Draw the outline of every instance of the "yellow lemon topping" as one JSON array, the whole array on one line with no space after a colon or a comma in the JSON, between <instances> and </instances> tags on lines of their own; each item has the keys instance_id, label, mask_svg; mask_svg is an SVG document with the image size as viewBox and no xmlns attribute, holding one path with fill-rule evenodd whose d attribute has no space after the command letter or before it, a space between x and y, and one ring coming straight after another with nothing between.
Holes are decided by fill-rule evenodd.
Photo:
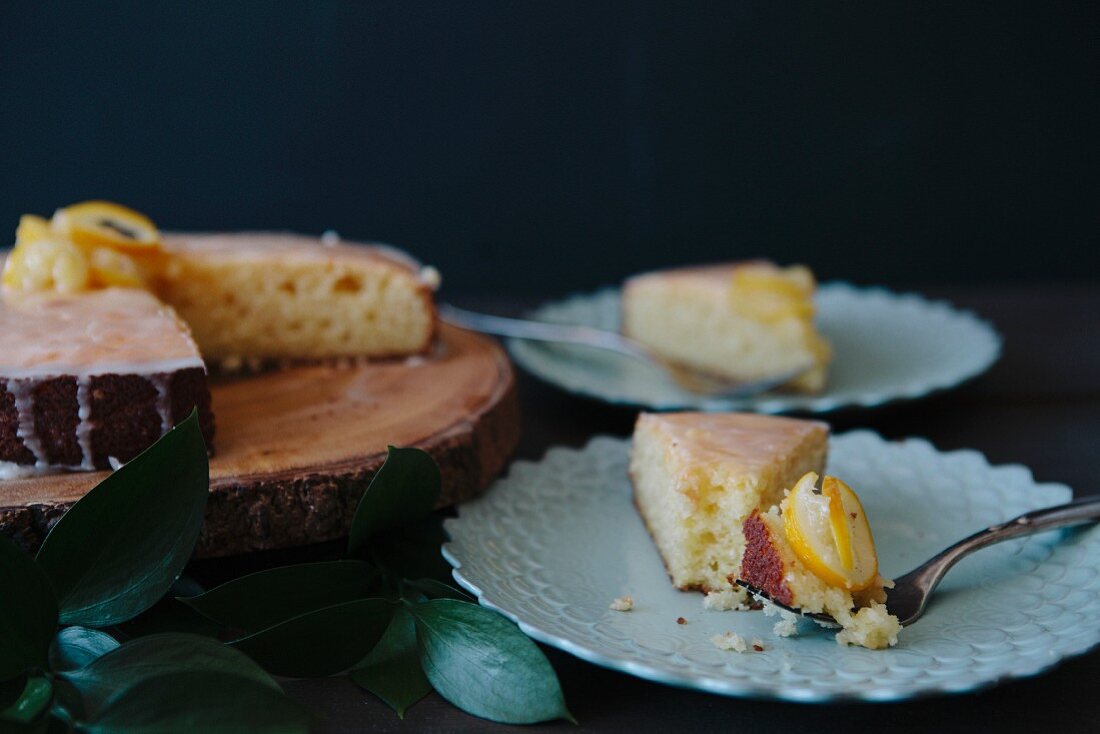
<instances>
[{"instance_id":1,"label":"yellow lemon topping","mask_svg":"<svg viewBox=\"0 0 1100 734\"><path fill-rule=\"evenodd\" d=\"M828 584L856 591L867 589L875 582L878 572L877 554L867 517L857 495L847 484L835 477L825 476L820 492L815 487L819 476L810 471L798 481L783 504L784 529L795 553L810 571Z\"/></svg>"},{"instance_id":2,"label":"yellow lemon topping","mask_svg":"<svg viewBox=\"0 0 1100 734\"><path fill-rule=\"evenodd\" d=\"M160 244L160 234L153 222L143 214L118 204L102 201L90 201L72 205L56 211L51 222L51 228L65 235L77 245L86 248L104 247L122 251L158 248Z\"/></svg>"},{"instance_id":3,"label":"yellow lemon topping","mask_svg":"<svg viewBox=\"0 0 1100 734\"><path fill-rule=\"evenodd\" d=\"M20 217L19 225L16 230L16 242L20 243L43 239L49 237L51 233L50 221L42 217L31 214L25 214Z\"/></svg>"},{"instance_id":4,"label":"yellow lemon topping","mask_svg":"<svg viewBox=\"0 0 1100 734\"><path fill-rule=\"evenodd\" d=\"M813 299L815 284L813 273L803 266L794 266L783 268L761 263L744 265L735 269L732 277L731 294L734 307L748 317L768 323L773 323L789 317L810 321L815 313Z\"/></svg>"},{"instance_id":5,"label":"yellow lemon topping","mask_svg":"<svg viewBox=\"0 0 1100 734\"><path fill-rule=\"evenodd\" d=\"M63 293L79 292L88 288L90 269L86 258L79 248L66 240L47 237L18 244L6 261L2 277L3 286L6 290L29 292L54 290Z\"/></svg>"},{"instance_id":6,"label":"yellow lemon topping","mask_svg":"<svg viewBox=\"0 0 1100 734\"><path fill-rule=\"evenodd\" d=\"M145 287L150 273L155 270L162 256L160 235L154 224L144 215L120 205L107 202L91 201L59 209L50 220L31 214L22 216L17 230L15 247L7 258L0 278L5 294L44 291L72 292L109 287Z\"/></svg>"}]
</instances>

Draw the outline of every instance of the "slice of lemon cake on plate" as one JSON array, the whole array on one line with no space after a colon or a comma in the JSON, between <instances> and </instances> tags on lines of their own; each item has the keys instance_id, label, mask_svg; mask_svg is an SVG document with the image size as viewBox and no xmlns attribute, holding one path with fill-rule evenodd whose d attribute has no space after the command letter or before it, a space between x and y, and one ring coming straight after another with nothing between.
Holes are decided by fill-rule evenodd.
<instances>
[{"instance_id":1,"label":"slice of lemon cake on plate","mask_svg":"<svg viewBox=\"0 0 1100 734\"><path fill-rule=\"evenodd\" d=\"M843 629L836 636L838 643L881 649L896 644L900 623L885 607L886 589L893 585L879 574L877 556L868 518L858 497L850 487L835 477L825 476L819 490L815 487L819 475L810 471L796 483L778 507L755 511L744 520L743 529L746 544L739 572L730 576L730 581L741 580L763 593L770 601L809 613L824 613L833 617ZM779 623L777 633L793 631L793 625Z\"/></svg>"},{"instance_id":2,"label":"slice of lemon cake on plate","mask_svg":"<svg viewBox=\"0 0 1100 734\"><path fill-rule=\"evenodd\" d=\"M679 588L721 593L730 590L729 576L740 571L745 541L742 524L755 510L770 508L782 499L783 491L809 471L822 472L827 452L828 426L822 422L751 414L725 413L642 414L636 423L629 465L635 502L662 557L673 584Z\"/></svg>"},{"instance_id":3,"label":"slice of lemon cake on plate","mask_svg":"<svg viewBox=\"0 0 1100 734\"><path fill-rule=\"evenodd\" d=\"M814 328L814 276L805 266L783 268L761 261L684 268L643 274L625 281L621 303L623 333L666 359L720 377L742 382L798 374L787 387L813 393L823 389L832 350Z\"/></svg>"}]
</instances>

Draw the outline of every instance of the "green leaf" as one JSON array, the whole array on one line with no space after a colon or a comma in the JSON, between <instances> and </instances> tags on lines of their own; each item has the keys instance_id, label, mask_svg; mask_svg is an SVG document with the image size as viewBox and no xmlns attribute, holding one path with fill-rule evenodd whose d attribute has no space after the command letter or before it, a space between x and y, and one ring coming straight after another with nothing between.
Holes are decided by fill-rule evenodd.
<instances>
[{"instance_id":1,"label":"green leaf","mask_svg":"<svg viewBox=\"0 0 1100 734\"><path fill-rule=\"evenodd\" d=\"M372 651L356 670L350 672L350 677L356 684L377 696L398 713L403 720L406 710L430 692L431 686L420 664L416 638L416 625L411 615L406 608L399 608L395 613L384 635Z\"/></svg>"},{"instance_id":2,"label":"green leaf","mask_svg":"<svg viewBox=\"0 0 1100 734\"><path fill-rule=\"evenodd\" d=\"M433 459L424 451L411 448L396 448L390 445L387 459L376 474L359 502L349 536L348 551L350 555L361 556L365 553L368 541L382 530L403 524L429 514L440 497L441 479L438 467Z\"/></svg>"},{"instance_id":3,"label":"green leaf","mask_svg":"<svg viewBox=\"0 0 1100 734\"><path fill-rule=\"evenodd\" d=\"M432 578L422 578L418 579L405 580L405 584L421 592L430 599L439 598L447 598L470 602L474 602L474 597L459 588Z\"/></svg>"},{"instance_id":4,"label":"green leaf","mask_svg":"<svg viewBox=\"0 0 1100 734\"><path fill-rule=\"evenodd\" d=\"M369 564L361 561L343 560L292 565L260 571L228 582L198 596L178 600L216 622L254 633L311 611L370 596L377 573Z\"/></svg>"},{"instance_id":5,"label":"green leaf","mask_svg":"<svg viewBox=\"0 0 1100 734\"><path fill-rule=\"evenodd\" d=\"M293 677L319 677L333 675L347 670L363 659L373 648L387 628L395 608L395 603L384 599L365 599L343 603L306 613L230 643L235 648L245 653L274 674Z\"/></svg>"},{"instance_id":6,"label":"green leaf","mask_svg":"<svg viewBox=\"0 0 1100 734\"><path fill-rule=\"evenodd\" d=\"M51 530L36 557L51 582L58 598L61 623L100 627L124 622L149 608L164 595L190 558L202 524L209 485L208 458L195 411L190 417L133 460L109 476L74 505Z\"/></svg>"},{"instance_id":7,"label":"green leaf","mask_svg":"<svg viewBox=\"0 0 1100 734\"><path fill-rule=\"evenodd\" d=\"M442 525L442 518L433 515L386 531L375 538L370 545L372 555L381 566L400 578L430 578L445 581L452 579L452 568L442 556L441 547L446 538Z\"/></svg>"},{"instance_id":8,"label":"green leaf","mask_svg":"<svg viewBox=\"0 0 1100 734\"><path fill-rule=\"evenodd\" d=\"M57 627L58 606L48 579L41 568L6 536L0 535L0 681L6 681L36 667L43 670L47 668L49 646Z\"/></svg>"},{"instance_id":9,"label":"green leaf","mask_svg":"<svg viewBox=\"0 0 1100 734\"><path fill-rule=\"evenodd\" d=\"M32 676L27 679L22 693L18 699L6 708L0 711L0 722L7 721L29 724L39 717L50 704L53 694L53 686L45 676Z\"/></svg>"},{"instance_id":10,"label":"green leaf","mask_svg":"<svg viewBox=\"0 0 1100 734\"><path fill-rule=\"evenodd\" d=\"M140 638L130 641L103 655L85 667L77 670L61 673L59 677L71 684L80 695L86 718L95 719L108 701L114 696L147 680L182 673L223 674L239 678L246 678L276 691L281 690L272 678L247 656L227 646L203 636L171 633Z\"/></svg>"},{"instance_id":11,"label":"green leaf","mask_svg":"<svg viewBox=\"0 0 1100 734\"><path fill-rule=\"evenodd\" d=\"M468 713L502 723L527 724L562 718L574 721L566 707L560 686L552 667L537 646L512 623L500 615L477 605L448 599L439 599L409 607L416 620L421 663L432 685L441 696Z\"/></svg>"},{"instance_id":12,"label":"green leaf","mask_svg":"<svg viewBox=\"0 0 1100 734\"><path fill-rule=\"evenodd\" d=\"M82 668L120 645L113 637L103 632L83 627L69 627L61 630L54 639L51 645L49 655L51 669L56 672L65 672Z\"/></svg>"},{"instance_id":13,"label":"green leaf","mask_svg":"<svg viewBox=\"0 0 1100 734\"><path fill-rule=\"evenodd\" d=\"M205 734L224 732L230 734L247 731L257 731L293 734L308 732L311 720L310 714L278 689L251 679L224 672L181 671L144 679L122 690L108 701L93 719L79 727L79 731L97 734L157 734L201 732Z\"/></svg>"}]
</instances>

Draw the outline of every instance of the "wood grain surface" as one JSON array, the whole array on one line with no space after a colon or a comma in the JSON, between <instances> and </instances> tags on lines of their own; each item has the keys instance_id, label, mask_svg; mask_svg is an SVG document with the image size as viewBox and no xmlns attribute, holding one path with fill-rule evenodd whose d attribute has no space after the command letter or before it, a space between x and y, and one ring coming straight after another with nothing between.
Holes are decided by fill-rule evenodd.
<instances>
[{"instance_id":1,"label":"wood grain surface","mask_svg":"<svg viewBox=\"0 0 1100 734\"><path fill-rule=\"evenodd\" d=\"M427 357L349 366L316 366L295 368L211 383L216 424L215 453L211 460L211 495L197 557L212 557L326 541L346 535L359 496L384 460L388 445L420 447L432 454L441 467L444 483L441 507L478 494L500 472L519 440L519 414L512 368L500 348L491 339L445 326L434 352ZM0 531L33 549L64 510L106 476L106 472L58 474L0 483Z\"/></svg>"}]
</instances>

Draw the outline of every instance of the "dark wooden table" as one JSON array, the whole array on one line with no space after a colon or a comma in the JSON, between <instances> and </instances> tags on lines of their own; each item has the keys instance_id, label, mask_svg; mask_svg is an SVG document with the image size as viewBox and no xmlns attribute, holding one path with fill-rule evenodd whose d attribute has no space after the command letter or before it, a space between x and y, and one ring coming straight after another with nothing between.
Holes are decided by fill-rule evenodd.
<instances>
[{"instance_id":1,"label":"dark wooden table","mask_svg":"<svg viewBox=\"0 0 1100 734\"><path fill-rule=\"evenodd\" d=\"M921 401L871 410L842 412L826 416L836 432L866 426L888 437L923 436L941 449L976 448L994 463L1021 463L1031 468L1039 481L1065 482L1081 495L1100 492L1100 287L1091 284L1017 287L942 287L922 289L929 296L947 299L992 321L1006 340L1002 359L990 372L960 389ZM585 731L679 730L852 731L883 724L891 732L1010 730L1014 731L1093 732L1100 728L1100 650L1067 661L1037 678L1013 681L976 694L939 697L898 704L811 705L743 700L675 689L597 667L551 648L544 648L558 673L570 707ZM482 731L499 727L466 715L433 694L410 710L402 722L385 706L344 679L290 681L286 687L295 698L324 717L319 732L398 731ZM583 445L593 434L629 435L634 413L575 398L521 374L520 383L525 432L518 456L538 459L552 444ZM460 299L462 305L515 313L534 303L530 299ZM570 724L558 723L523 730L572 730Z\"/></svg>"}]
</instances>

